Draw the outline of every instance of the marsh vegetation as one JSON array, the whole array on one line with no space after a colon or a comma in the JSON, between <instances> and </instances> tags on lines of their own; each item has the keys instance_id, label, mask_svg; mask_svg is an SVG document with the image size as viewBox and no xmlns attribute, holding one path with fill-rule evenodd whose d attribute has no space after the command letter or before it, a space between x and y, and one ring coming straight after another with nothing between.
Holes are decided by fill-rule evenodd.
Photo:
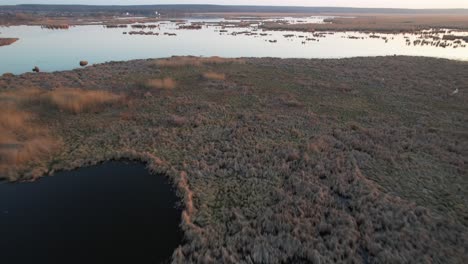
<instances>
[{"instance_id":1,"label":"marsh vegetation","mask_svg":"<svg viewBox=\"0 0 468 264\"><path fill-rule=\"evenodd\" d=\"M2 146L25 145L36 138L53 139L52 147L28 160L7 168L4 178L11 180L26 180L60 170L68 170L112 159L126 158L145 162L151 171L166 174L174 183L183 199L182 226L185 240L173 253L173 263L329 263L338 262L361 263L465 263L468 250L467 135L467 63L431 58L391 56L387 57L324 60L253 58L233 59L188 57L108 63L71 71L18 75L7 74L0 77L0 99L11 104L12 120L2 118L2 134L12 135L3 141ZM67 94L93 95L98 92L107 99L80 108L63 106L60 99L71 98L67 105L74 105L82 97ZM25 123L41 132L23 135ZM168 77L177 85L165 90L164 84ZM52 99L55 93L59 100Z\"/></svg>"},{"instance_id":2,"label":"marsh vegetation","mask_svg":"<svg viewBox=\"0 0 468 264\"><path fill-rule=\"evenodd\" d=\"M432 15L400 14L389 15L381 14L355 14L357 15L332 17L325 20L326 23L283 23L275 21L265 22L262 27L263 29L278 30L301 31L307 32L316 31L364 31L384 33L409 33L418 32L423 30L436 29L445 29L449 28L453 29L464 30L468 30L468 19L466 15L431 14Z\"/></svg>"},{"instance_id":3,"label":"marsh vegetation","mask_svg":"<svg viewBox=\"0 0 468 264\"><path fill-rule=\"evenodd\" d=\"M22 39L13 45L0 48L0 57L7 61L12 61L16 63L0 64L0 74L9 72L19 74L31 70L35 65L42 71L66 70L76 68L79 60L86 58L90 64L106 62L111 58L115 60L158 58L178 55L195 54L205 56L243 57L322 58L335 58L384 55L404 55L437 57L461 60L468 60L467 43L467 30L459 23L451 24L453 17L448 15L434 18L437 23L430 23L418 15L413 24L404 22L409 16L378 17L376 22L369 16L348 16L320 17L307 15L302 17L279 17L275 16L247 17L228 17L212 17L177 19L159 18L149 21L144 17L136 21L129 19L119 19L113 23L103 20L85 26L80 24L64 28L62 23L49 22L42 27L36 26L22 26L2 27L2 36ZM349 26L351 28L325 28L332 25ZM375 26L374 21L383 28L365 28L364 25ZM400 25L408 26L407 30L399 29ZM448 19L448 23L442 23L443 19ZM41 50L41 52L29 52L32 50ZM69 42L70 38L78 41ZM352 25L360 26L353 29Z\"/></svg>"}]
</instances>

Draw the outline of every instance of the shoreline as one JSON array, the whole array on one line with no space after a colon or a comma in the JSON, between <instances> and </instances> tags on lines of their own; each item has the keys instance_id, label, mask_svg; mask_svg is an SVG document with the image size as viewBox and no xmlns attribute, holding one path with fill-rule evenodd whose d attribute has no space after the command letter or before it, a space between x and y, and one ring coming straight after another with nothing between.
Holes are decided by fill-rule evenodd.
<instances>
[{"instance_id":1,"label":"shoreline","mask_svg":"<svg viewBox=\"0 0 468 264\"><path fill-rule=\"evenodd\" d=\"M292 57L288 58L276 57L238 57L232 59L237 59L260 60L264 59L287 60L312 60L335 61L345 60L360 59L371 59L388 58L399 57L403 58L426 59L439 60L446 61L466 63L468 62L468 58L464 59L450 58L441 57L425 56L399 55L382 55L380 56L358 56L352 57L330 58L296 58ZM102 65L115 64L131 63L135 63L142 62L150 60L160 60L169 59L173 57L182 57L205 58L209 58L206 56L200 56L202 57L191 55L183 56L179 56L175 55L170 57L158 57L142 59L116 60L112 60L90 64L85 68L94 67L98 67ZM75 66L74 68L66 69L61 69L50 71L43 71L41 70L40 74L53 74L78 71L85 69L80 66ZM24 72L20 73L5 72L2 74L0 74L0 78L3 76L11 76L34 75L38 74L28 70Z\"/></svg>"}]
</instances>

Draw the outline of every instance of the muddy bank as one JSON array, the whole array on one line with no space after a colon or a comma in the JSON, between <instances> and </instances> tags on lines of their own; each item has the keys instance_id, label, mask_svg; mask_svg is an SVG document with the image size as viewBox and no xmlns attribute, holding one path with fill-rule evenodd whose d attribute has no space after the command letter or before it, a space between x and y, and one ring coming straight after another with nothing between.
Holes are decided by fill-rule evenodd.
<instances>
[{"instance_id":1,"label":"muddy bank","mask_svg":"<svg viewBox=\"0 0 468 264\"><path fill-rule=\"evenodd\" d=\"M3 46L11 45L12 44L19 40L18 38L0 38L0 47Z\"/></svg>"},{"instance_id":2,"label":"muddy bank","mask_svg":"<svg viewBox=\"0 0 468 264\"><path fill-rule=\"evenodd\" d=\"M182 233L179 227L181 219L181 212L177 207L178 200L173 189L164 175L151 175L143 164L113 161L91 167L81 168L73 171L61 172L32 183L0 183L0 246L2 250L2 262L13 264L18 263L86 263L112 262L163 263L170 260L174 251L182 242Z\"/></svg>"},{"instance_id":3,"label":"muddy bank","mask_svg":"<svg viewBox=\"0 0 468 264\"><path fill-rule=\"evenodd\" d=\"M467 257L468 223L467 142L466 138L468 109L466 92L468 64L463 62L417 57L391 57L331 60L279 59L246 59L237 60L181 58L106 63L72 71L0 76L1 98L15 104L18 118L24 116L24 124L34 124L38 128L23 137L1 139L6 143L28 139L27 147L15 151L32 149L45 134L40 128L49 130L48 139L61 141L60 147L41 152L43 159L29 159L25 151L24 160L11 160L7 177L13 180L40 176L52 170L77 167L119 157L142 157L157 171L167 174L177 185L184 198L182 225L186 242L174 251L173 263L210 262L237 263L241 262L296 263L353 261L357 263L415 262L462 263ZM96 103L75 111L60 100L63 94L75 94L76 101L91 96ZM0 127L22 132L21 123L11 122ZM36 87L34 91L19 91L25 87ZM66 88L73 88L73 93L64 93Z\"/></svg>"}]
</instances>

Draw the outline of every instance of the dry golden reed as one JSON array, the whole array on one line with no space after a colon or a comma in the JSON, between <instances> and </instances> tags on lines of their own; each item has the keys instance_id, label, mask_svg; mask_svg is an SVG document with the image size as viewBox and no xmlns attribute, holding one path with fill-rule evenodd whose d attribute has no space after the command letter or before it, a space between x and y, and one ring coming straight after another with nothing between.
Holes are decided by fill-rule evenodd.
<instances>
[{"instance_id":1,"label":"dry golden reed","mask_svg":"<svg viewBox=\"0 0 468 264\"><path fill-rule=\"evenodd\" d=\"M77 114L83 112L100 110L104 106L110 104L115 103L121 100L123 98L121 96L105 91L88 91L79 89L65 88L60 88L47 93L43 95L44 102L47 102L61 110Z\"/></svg>"},{"instance_id":2,"label":"dry golden reed","mask_svg":"<svg viewBox=\"0 0 468 264\"><path fill-rule=\"evenodd\" d=\"M155 89L159 89L170 90L175 88L176 86L176 82L171 78L165 78L161 79L152 79L147 81L146 83L146 87Z\"/></svg>"},{"instance_id":3,"label":"dry golden reed","mask_svg":"<svg viewBox=\"0 0 468 264\"><path fill-rule=\"evenodd\" d=\"M205 72L207 73L203 73L202 75L204 79L213 80L217 80L221 81L226 79L226 75L223 73L209 72Z\"/></svg>"},{"instance_id":4,"label":"dry golden reed","mask_svg":"<svg viewBox=\"0 0 468 264\"><path fill-rule=\"evenodd\" d=\"M32 162L39 162L50 158L52 154L59 150L61 146L61 141L50 136L47 128L42 127L34 122L34 115L26 111L20 109L14 104L10 102L4 110L0 114L0 178L10 178L13 174L18 172L18 169ZM3 94L1 98L5 98Z\"/></svg>"},{"instance_id":5,"label":"dry golden reed","mask_svg":"<svg viewBox=\"0 0 468 264\"><path fill-rule=\"evenodd\" d=\"M13 108L6 108L8 109L3 109L0 113L0 131L5 130L12 130L21 129L24 125L25 121L30 117L30 114L25 112L19 111L17 109Z\"/></svg>"},{"instance_id":6,"label":"dry golden reed","mask_svg":"<svg viewBox=\"0 0 468 264\"><path fill-rule=\"evenodd\" d=\"M37 116L28 110L28 106L51 105L59 110L77 114L86 111L96 111L107 105L121 100L122 96L104 91L89 91L78 89L68 88L61 88L51 91L43 90L36 88L24 88L20 89L0 92L0 103L2 106L2 111L0 111L0 178L16 179L19 173L30 164L41 164L49 159L61 148L62 144L61 140L52 136L48 128L38 122Z\"/></svg>"}]
</instances>

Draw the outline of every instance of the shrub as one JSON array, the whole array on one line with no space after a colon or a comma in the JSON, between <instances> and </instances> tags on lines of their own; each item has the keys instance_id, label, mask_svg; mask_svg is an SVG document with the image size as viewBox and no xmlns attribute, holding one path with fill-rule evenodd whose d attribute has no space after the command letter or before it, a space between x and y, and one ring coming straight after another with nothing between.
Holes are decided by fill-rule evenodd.
<instances>
[{"instance_id":1,"label":"shrub","mask_svg":"<svg viewBox=\"0 0 468 264\"><path fill-rule=\"evenodd\" d=\"M146 83L146 87L155 89L164 90L170 90L175 88L176 86L176 82L171 78L165 78L161 79L152 79L147 81Z\"/></svg>"}]
</instances>

